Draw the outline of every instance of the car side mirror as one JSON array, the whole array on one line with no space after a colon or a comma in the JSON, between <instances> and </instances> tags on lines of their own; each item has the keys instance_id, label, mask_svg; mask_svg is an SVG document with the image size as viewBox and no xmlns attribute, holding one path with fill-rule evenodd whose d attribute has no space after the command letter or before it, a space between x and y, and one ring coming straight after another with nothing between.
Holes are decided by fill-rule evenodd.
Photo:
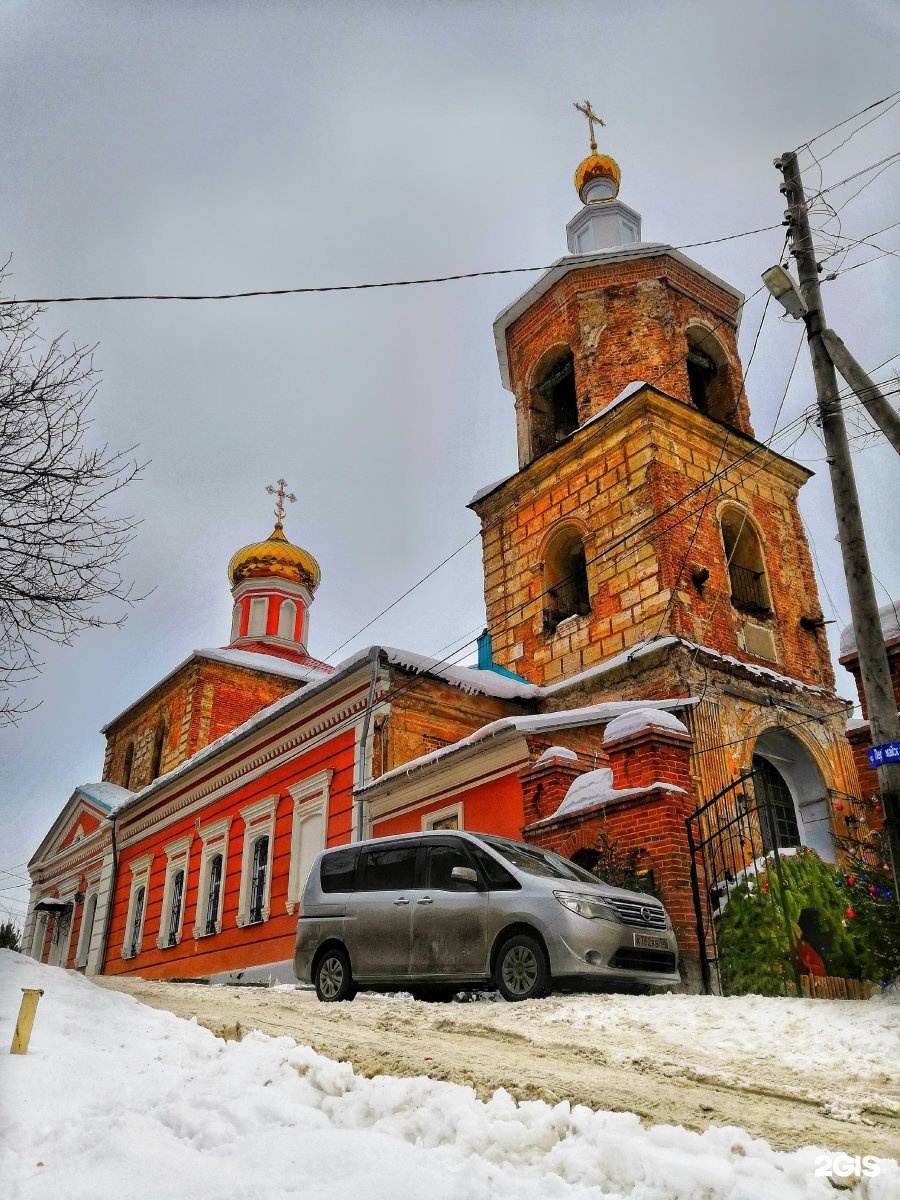
<instances>
[{"instance_id":1,"label":"car side mirror","mask_svg":"<svg viewBox=\"0 0 900 1200\"><path fill-rule=\"evenodd\" d=\"M451 871L451 881L468 883L477 887L479 882L477 873L474 869L463 866L454 866Z\"/></svg>"}]
</instances>

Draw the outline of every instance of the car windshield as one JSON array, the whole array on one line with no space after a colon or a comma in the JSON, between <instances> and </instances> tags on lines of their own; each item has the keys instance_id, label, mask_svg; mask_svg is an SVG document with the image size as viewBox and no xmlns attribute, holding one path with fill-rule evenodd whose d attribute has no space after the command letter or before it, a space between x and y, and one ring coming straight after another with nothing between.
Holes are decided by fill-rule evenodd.
<instances>
[{"instance_id":1,"label":"car windshield","mask_svg":"<svg viewBox=\"0 0 900 1200\"><path fill-rule=\"evenodd\" d=\"M539 876L595 884L601 881L588 871L552 852L500 838L480 835L482 840L515 867L531 874Z\"/></svg>"}]
</instances>

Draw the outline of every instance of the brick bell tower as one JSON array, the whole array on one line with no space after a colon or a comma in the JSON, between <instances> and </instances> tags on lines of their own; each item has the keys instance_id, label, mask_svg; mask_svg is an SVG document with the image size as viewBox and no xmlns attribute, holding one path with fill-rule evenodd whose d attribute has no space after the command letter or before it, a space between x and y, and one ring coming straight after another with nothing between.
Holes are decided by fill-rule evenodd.
<instances>
[{"instance_id":1,"label":"brick bell tower","mask_svg":"<svg viewBox=\"0 0 900 1200\"><path fill-rule=\"evenodd\" d=\"M755 441L737 346L742 294L671 246L641 241L641 216L617 199L621 172L612 157L593 153L579 165L574 182L584 206L567 226L569 252L497 318L494 327L503 383L515 396L519 471L470 503L482 521L487 614L498 662L537 683L553 683L641 643L671 634L830 690L833 677L810 556L795 500L810 472Z\"/></svg>"},{"instance_id":2,"label":"brick bell tower","mask_svg":"<svg viewBox=\"0 0 900 1200\"><path fill-rule=\"evenodd\" d=\"M494 329L502 381L515 398L519 469L469 502L481 521L487 619L497 663L535 683L554 686L551 708L606 699L696 695L694 745L707 744L694 760L698 791L708 795L729 783L766 746L756 735L787 721L799 698L811 722L792 736L804 763L795 803L816 800L821 823L827 788L854 791L856 782L834 680L811 558L796 502L810 471L760 444L754 436L737 345L743 295L672 246L642 240L640 214L619 200L620 168L610 156L597 153L590 106L591 152L578 167L574 181L582 206L567 228L569 251L496 318ZM771 758L791 758L780 735Z\"/></svg>"}]
</instances>

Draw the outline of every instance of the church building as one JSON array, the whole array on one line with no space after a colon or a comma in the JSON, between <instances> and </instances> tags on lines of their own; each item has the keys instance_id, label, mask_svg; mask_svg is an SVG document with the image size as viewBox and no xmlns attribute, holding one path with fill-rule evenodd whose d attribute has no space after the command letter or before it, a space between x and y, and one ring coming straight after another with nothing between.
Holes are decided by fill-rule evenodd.
<instances>
[{"instance_id":1,"label":"church building","mask_svg":"<svg viewBox=\"0 0 900 1200\"><path fill-rule=\"evenodd\" d=\"M275 528L267 539L237 551L228 567L235 614L227 648L197 650L107 725L102 783L77 787L29 865L33 884L25 938L33 956L91 973L230 979L257 973L288 978L302 885L317 851L363 837L446 827L488 831L533 842L592 867L601 835L636 853L672 917L691 982L707 936L697 906L717 875L702 851L752 788L767 811L763 845L808 845L828 859L860 805L857 769L846 734L847 704L836 695L813 568L796 500L810 472L755 439L737 344L743 298L733 287L671 246L642 240L642 216L619 199L620 167L596 148L590 106L591 152L574 175L581 206L567 228L569 251L499 315L494 325L501 380L514 399L518 470L473 496L469 506L481 523L486 621L476 666L458 666L375 645L332 667L309 655L310 613L321 574L316 560L284 535L285 482L279 481Z\"/></svg>"}]
</instances>

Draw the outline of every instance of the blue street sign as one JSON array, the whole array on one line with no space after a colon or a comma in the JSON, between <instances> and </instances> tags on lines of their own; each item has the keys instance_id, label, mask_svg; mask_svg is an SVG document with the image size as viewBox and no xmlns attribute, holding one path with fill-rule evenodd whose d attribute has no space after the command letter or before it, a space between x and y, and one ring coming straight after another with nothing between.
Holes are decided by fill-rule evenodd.
<instances>
[{"instance_id":1,"label":"blue street sign","mask_svg":"<svg viewBox=\"0 0 900 1200\"><path fill-rule=\"evenodd\" d=\"M867 750L870 767L874 769L882 765L890 763L900 763L900 742L895 741L877 746Z\"/></svg>"}]
</instances>

